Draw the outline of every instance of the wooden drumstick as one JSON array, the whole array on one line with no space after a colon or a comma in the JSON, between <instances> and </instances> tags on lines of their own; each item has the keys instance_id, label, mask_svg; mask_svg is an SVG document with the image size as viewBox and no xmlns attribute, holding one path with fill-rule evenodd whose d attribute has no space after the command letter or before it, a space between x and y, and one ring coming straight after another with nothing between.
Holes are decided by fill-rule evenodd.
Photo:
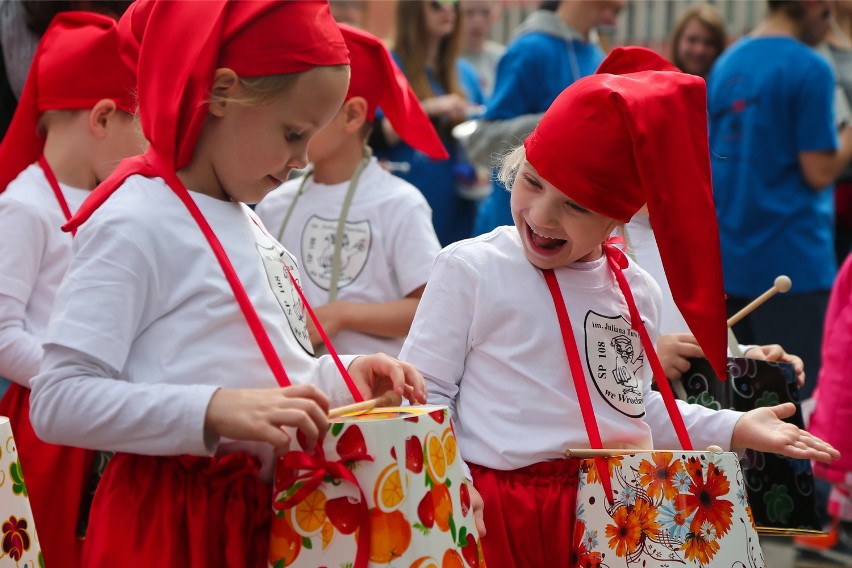
<instances>
[{"instance_id":1,"label":"wooden drumstick","mask_svg":"<svg viewBox=\"0 0 852 568\"><path fill-rule=\"evenodd\" d=\"M781 275L776 278L772 287L752 301L739 311L727 320L727 326L730 328L752 312L766 301L777 293L784 293L790 290L792 283L790 278L785 275Z\"/></svg>"}]
</instances>

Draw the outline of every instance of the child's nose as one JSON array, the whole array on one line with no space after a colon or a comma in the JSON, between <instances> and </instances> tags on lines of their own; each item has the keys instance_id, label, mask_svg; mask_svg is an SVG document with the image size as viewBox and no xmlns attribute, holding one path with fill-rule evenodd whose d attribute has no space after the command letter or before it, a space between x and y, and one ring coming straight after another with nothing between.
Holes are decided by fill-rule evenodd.
<instances>
[{"instance_id":1,"label":"child's nose","mask_svg":"<svg viewBox=\"0 0 852 568\"><path fill-rule=\"evenodd\" d=\"M303 169L308 166L307 147L306 145L301 150L293 154L290 159L287 163L287 168L298 169Z\"/></svg>"},{"instance_id":2,"label":"child's nose","mask_svg":"<svg viewBox=\"0 0 852 568\"><path fill-rule=\"evenodd\" d=\"M543 228L551 226L555 217L556 205L549 200L542 198L535 201L530 208L529 213L530 220L536 225Z\"/></svg>"}]
</instances>

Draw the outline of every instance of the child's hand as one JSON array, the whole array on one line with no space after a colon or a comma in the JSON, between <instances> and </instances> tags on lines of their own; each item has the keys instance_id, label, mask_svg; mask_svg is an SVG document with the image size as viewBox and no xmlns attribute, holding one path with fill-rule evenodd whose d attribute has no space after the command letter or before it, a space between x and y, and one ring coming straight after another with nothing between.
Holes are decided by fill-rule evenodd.
<instances>
[{"instance_id":1,"label":"child's hand","mask_svg":"<svg viewBox=\"0 0 852 568\"><path fill-rule=\"evenodd\" d=\"M792 364L794 368L798 386L801 387L805 385L805 373L802 359L796 355L788 354L778 343L769 345L757 346L746 351L744 355L747 358L770 361L780 361Z\"/></svg>"},{"instance_id":2,"label":"child's hand","mask_svg":"<svg viewBox=\"0 0 852 568\"><path fill-rule=\"evenodd\" d=\"M426 388L424 378L417 369L411 364L397 360L385 354L375 354L357 357L350 365L348 370L359 390L366 399L376 398L388 394L393 394L389 401L390 406L398 404L403 396L412 404L426 404Z\"/></svg>"},{"instance_id":3,"label":"child's hand","mask_svg":"<svg viewBox=\"0 0 852 568\"><path fill-rule=\"evenodd\" d=\"M791 402L771 407L761 407L745 413L738 421L734 429L731 441L731 448L750 448L758 451L782 454L791 458L809 459L828 463L840 457L840 453L829 444L794 425L781 421L795 414L795 405Z\"/></svg>"},{"instance_id":4,"label":"child's hand","mask_svg":"<svg viewBox=\"0 0 852 568\"><path fill-rule=\"evenodd\" d=\"M291 426L302 432L307 440L305 447L314 447L320 437L329 427L327 417L329 402L325 394L313 385L299 385L277 389L218 389L210 400L205 417L205 432L236 440L269 442L279 455L289 450L291 436L282 428Z\"/></svg>"},{"instance_id":5,"label":"child's hand","mask_svg":"<svg viewBox=\"0 0 852 568\"><path fill-rule=\"evenodd\" d=\"M683 373L690 369L691 364L689 359L703 357L703 352L694 336L690 334L670 334L659 337L656 344L658 355L666 377L675 380L680 379Z\"/></svg>"},{"instance_id":6,"label":"child's hand","mask_svg":"<svg viewBox=\"0 0 852 568\"><path fill-rule=\"evenodd\" d=\"M464 483L468 486L471 503L471 508L480 540L486 533L486 527L484 521L484 501L479 492L475 488L473 484L466 480Z\"/></svg>"}]
</instances>

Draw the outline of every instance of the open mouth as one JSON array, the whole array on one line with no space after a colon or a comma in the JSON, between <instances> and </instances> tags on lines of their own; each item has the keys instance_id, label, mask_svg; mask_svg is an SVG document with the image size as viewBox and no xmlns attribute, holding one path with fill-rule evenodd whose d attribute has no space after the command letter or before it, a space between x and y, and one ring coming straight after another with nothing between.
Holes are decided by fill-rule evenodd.
<instances>
[{"instance_id":1,"label":"open mouth","mask_svg":"<svg viewBox=\"0 0 852 568\"><path fill-rule=\"evenodd\" d=\"M273 188L280 186L283 182L283 181L271 175L268 175L267 178L273 185Z\"/></svg>"},{"instance_id":2,"label":"open mouth","mask_svg":"<svg viewBox=\"0 0 852 568\"><path fill-rule=\"evenodd\" d=\"M560 239L549 237L536 233L528 223L527 225L528 241L533 245L537 252L544 254L552 253L557 250L567 242L565 239Z\"/></svg>"}]
</instances>

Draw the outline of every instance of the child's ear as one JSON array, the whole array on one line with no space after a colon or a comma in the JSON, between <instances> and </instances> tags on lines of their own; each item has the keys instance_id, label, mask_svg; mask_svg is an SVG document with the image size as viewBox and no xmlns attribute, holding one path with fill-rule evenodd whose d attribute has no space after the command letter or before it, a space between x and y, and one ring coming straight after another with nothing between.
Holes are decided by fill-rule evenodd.
<instances>
[{"instance_id":1,"label":"child's ear","mask_svg":"<svg viewBox=\"0 0 852 568\"><path fill-rule=\"evenodd\" d=\"M345 102L342 109L344 116L344 127L347 132L351 133L360 131L367 118L368 103L363 97L355 96Z\"/></svg>"},{"instance_id":2,"label":"child's ear","mask_svg":"<svg viewBox=\"0 0 852 568\"><path fill-rule=\"evenodd\" d=\"M90 130L95 137L100 138L105 138L107 131L108 121L113 118L118 110L116 103L110 99L102 99L96 103L89 112L88 123Z\"/></svg>"},{"instance_id":3,"label":"child's ear","mask_svg":"<svg viewBox=\"0 0 852 568\"><path fill-rule=\"evenodd\" d=\"M229 103L229 99L235 98L239 89L239 77L231 68L220 68L215 70L211 91L211 100L208 107L210 114L219 117L223 116Z\"/></svg>"}]
</instances>

